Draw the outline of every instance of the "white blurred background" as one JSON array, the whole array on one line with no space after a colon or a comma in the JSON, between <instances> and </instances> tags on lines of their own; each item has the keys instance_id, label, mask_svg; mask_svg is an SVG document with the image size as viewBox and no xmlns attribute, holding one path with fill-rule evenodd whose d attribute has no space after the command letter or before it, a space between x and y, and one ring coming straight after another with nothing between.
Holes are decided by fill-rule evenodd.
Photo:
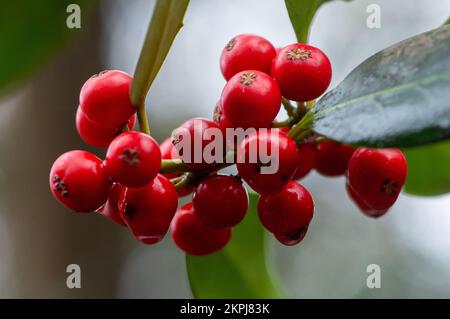
<instances>
[{"instance_id":1,"label":"white blurred background","mask_svg":"<svg viewBox=\"0 0 450 319\"><path fill-rule=\"evenodd\" d=\"M16 90L0 100L0 297L97 297L178 298L191 297L185 270L184 255L174 247L169 236L157 246L141 246L126 232L98 216L81 216L69 212L54 202L48 190L47 173L52 162L61 152L74 148L90 149L79 140L72 124L80 86L88 75L103 69L120 69L133 73L154 3L150 0L104 0L96 21L83 24L83 34L54 62L34 78L26 87ZM326 179L313 172L303 182L315 198L316 212L306 239L297 247L285 247L273 242L271 255L287 296L294 298L450 298L450 195L430 198L424 198L402 195L389 214L377 221L365 217L355 208L346 195L343 178ZM209 117L225 83L219 69L219 55L226 42L238 33L254 33L264 36L279 47L296 41L283 0L191 0L185 20L185 26L179 34L148 96L147 103L153 133L160 142L181 121L194 116ZM331 59L334 73L332 87L339 83L352 69L372 54L407 37L438 27L450 16L450 0L356 0L350 3L337 1L323 5L313 22L310 43L324 50ZM82 289L67 290L65 267L72 263L80 264L82 271ZM381 266L381 289L368 289L366 285L366 266L374 263ZM367 6L374 3L381 7L381 29L370 29L366 27ZM38 110L45 107L51 111L45 116Z\"/></svg>"}]
</instances>

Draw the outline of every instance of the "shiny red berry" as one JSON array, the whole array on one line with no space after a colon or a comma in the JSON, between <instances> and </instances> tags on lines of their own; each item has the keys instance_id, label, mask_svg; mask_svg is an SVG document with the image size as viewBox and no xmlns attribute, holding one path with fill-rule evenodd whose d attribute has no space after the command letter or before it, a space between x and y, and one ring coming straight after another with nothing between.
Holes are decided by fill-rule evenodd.
<instances>
[{"instance_id":1,"label":"shiny red berry","mask_svg":"<svg viewBox=\"0 0 450 319\"><path fill-rule=\"evenodd\" d=\"M174 159L179 158L178 153L178 152L174 147L172 143L172 138L168 138L163 141L160 146L161 154L161 158L164 159ZM193 191L192 187L188 187L186 188L178 189L177 191L180 197L181 197L185 196L189 194ZM180 174L178 173L169 173L167 174L163 174L166 178L171 179L180 176Z\"/></svg>"},{"instance_id":2,"label":"shiny red berry","mask_svg":"<svg viewBox=\"0 0 450 319\"><path fill-rule=\"evenodd\" d=\"M282 244L288 246L293 246L299 243L303 240L306 235L308 228L308 226L295 230L284 234L274 234L275 238Z\"/></svg>"},{"instance_id":3,"label":"shiny red berry","mask_svg":"<svg viewBox=\"0 0 450 319\"><path fill-rule=\"evenodd\" d=\"M125 188L119 184L115 183L111 187L108 198L106 202L103 206L95 211L106 217L114 222L119 225L127 227L125 223L120 215L119 208L119 201Z\"/></svg>"},{"instance_id":4,"label":"shiny red berry","mask_svg":"<svg viewBox=\"0 0 450 319\"><path fill-rule=\"evenodd\" d=\"M88 118L92 121L103 127L113 128L117 128L126 124L132 115L136 112L136 108L131 103L130 98L131 76L121 71L114 70L102 72L88 79L83 86L80 93L80 107Z\"/></svg>"},{"instance_id":5,"label":"shiny red berry","mask_svg":"<svg viewBox=\"0 0 450 319\"><path fill-rule=\"evenodd\" d=\"M219 229L233 227L242 221L248 209L248 197L247 192L243 186L241 181L236 177L231 176L217 175L203 180L197 187L194 192L192 201L195 212L201 221L208 227Z\"/></svg>"},{"instance_id":6,"label":"shiny red berry","mask_svg":"<svg viewBox=\"0 0 450 319\"><path fill-rule=\"evenodd\" d=\"M122 132L122 127L113 128L109 128L103 127L90 120L83 112L79 106L76 115L76 128L81 138L87 143L93 146L100 147L108 147L108 146L114 138ZM135 124L136 117L134 113L133 115L128 121L127 125L129 130L132 130Z\"/></svg>"},{"instance_id":7,"label":"shiny red berry","mask_svg":"<svg viewBox=\"0 0 450 319\"><path fill-rule=\"evenodd\" d=\"M347 181L346 185L346 189L349 196L358 207L361 211L363 213L367 216L375 218L381 217L382 216L388 212L388 209L381 210L377 210L370 207L364 201L351 187Z\"/></svg>"},{"instance_id":8,"label":"shiny red berry","mask_svg":"<svg viewBox=\"0 0 450 319\"><path fill-rule=\"evenodd\" d=\"M337 176L345 174L350 160L355 150L352 146L338 143L330 140L326 140L317 145L315 153L315 169L321 174L325 176Z\"/></svg>"},{"instance_id":9,"label":"shiny red berry","mask_svg":"<svg viewBox=\"0 0 450 319\"><path fill-rule=\"evenodd\" d=\"M124 186L131 187L141 187L147 184L158 174L161 164L161 153L158 144L153 138L146 134L138 132L124 132L114 139L109 146L106 154L105 165L108 173L112 180Z\"/></svg>"},{"instance_id":10,"label":"shiny red berry","mask_svg":"<svg viewBox=\"0 0 450 319\"><path fill-rule=\"evenodd\" d=\"M276 50L270 42L264 38L256 35L248 34L241 34L230 40L225 47L222 52L220 60L220 65L223 76L227 80L240 71L249 70L256 70L270 74L272 61L276 54Z\"/></svg>"},{"instance_id":11,"label":"shiny red berry","mask_svg":"<svg viewBox=\"0 0 450 319\"><path fill-rule=\"evenodd\" d=\"M315 164L315 146L311 143L303 143L297 146L299 155L298 158L296 173L292 179L296 180L300 179L304 177L314 168Z\"/></svg>"},{"instance_id":12,"label":"shiny red berry","mask_svg":"<svg viewBox=\"0 0 450 319\"><path fill-rule=\"evenodd\" d=\"M88 152L77 150L64 153L54 162L50 172L50 188L55 198L61 203L67 207L77 212L89 212L94 211L104 204L108 196L109 190L111 186L108 176L101 160L94 155Z\"/></svg>"},{"instance_id":13,"label":"shiny red berry","mask_svg":"<svg viewBox=\"0 0 450 319\"><path fill-rule=\"evenodd\" d=\"M332 72L331 64L328 58L320 49L306 44L296 43L285 47L279 51L273 61L271 73L278 85L281 91L283 96L290 100L299 101L309 101L317 98L325 92L331 82Z\"/></svg>"},{"instance_id":14,"label":"shiny red berry","mask_svg":"<svg viewBox=\"0 0 450 319\"><path fill-rule=\"evenodd\" d=\"M201 256L211 254L220 250L228 243L231 237L231 228L219 229L208 228L198 217L195 213L192 203L188 203L179 209L173 218L170 229L172 237L176 245L187 254Z\"/></svg>"},{"instance_id":15,"label":"shiny red berry","mask_svg":"<svg viewBox=\"0 0 450 319\"><path fill-rule=\"evenodd\" d=\"M254 70L247 70L236 74L229 80L222 91L221 100L224 115L234 128L259 128L270 127L281 107L281 95L277 85L273 79L268 75L262 72Z\"/></svg>"},{"instance_id":16,"label":"shiny red berry","mask_svg":"<svg viewBox=\"0 0 450 319\"><path fill-rule=\"evenodd\" d=\"M398 149L379 149L359 148L354 153L350 161L348 169L348 182L350 186L354 191L364 202L367 206L377 210L385 210L389 208L394 204L398 197L407 175L407 162L402 152Z\"/></svg>"},{"instance_id":17,"label":"shiny red berry","mask_svg":"<svg viewBox=\"0 0 450 319\"><path fill-rule=\"evenodd\" d=\"M314 202L308 190L301 185L294 181L289 181L285 188L278 194L269 196L261 196L258 201L257 207L259 219L266 229L275 234L280 238L294 240L301 239L302 233L308 226L313 218L314 208Z\"/></svg>"},{"instance_id":18,"label":"shiny red berry","mask_svg":"<svg viewBox=\"0 0 450 319\"><path fill-rule=\"evenodd\" d=\"M203 118L194 118L185 122L176 129L174 131L172 135L172 142L180 157L187 166L192 169L206 169L211 168L223 161L226 151L223 134L217 123Z\"/></svg>"},{"instance_id":19,"label":"shiny red berry","mask_svg":"<svg viewBox=\"0 0 450 319\"><path fill-rule=\"evenodd\" d=\"M283 132L277 129L263 129L251 134L244 139L237 151L237 167L240 177L244 179L252 189L262 195L274 194L281 191L295 174L298 162L298 151L295 142Z\"/></svg>"},{"instance_id":20,"label":"shiny red berry","mask_svg":"<svg viewBox=\"0 0 450 319\"><path fill-rule=\"evenodd\" d=\"M169 227L178 205L178 195L172 183L166 178L159 173L150 183L143 187L139 188L126 188L121 197L119 207L120 214L122 218L137 239L145 244L153 244L160 241L165 235Z\"/></svg>"}]
</instances>

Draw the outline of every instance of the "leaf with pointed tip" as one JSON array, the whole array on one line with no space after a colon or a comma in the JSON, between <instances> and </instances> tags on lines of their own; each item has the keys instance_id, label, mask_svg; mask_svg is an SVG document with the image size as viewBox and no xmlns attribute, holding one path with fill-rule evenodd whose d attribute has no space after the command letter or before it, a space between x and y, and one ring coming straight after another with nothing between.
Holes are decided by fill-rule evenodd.
<instances>
[{"instance_id":1,"label":"leaf with pointed tip","mask_svg":"<svg viewBox=\"0 0 450 319\"><path fill-rule=\"evenodd\" d=\"M314 121L312 127L314 131L331 139L344 143L380 147L388 147L393 146L402 147L417 146L450 138L450 66L450 26L444 26L438 29L407 39L372 56L351 72L343 82L321 99L313 110Z\"/></svg>"}]
</instances>

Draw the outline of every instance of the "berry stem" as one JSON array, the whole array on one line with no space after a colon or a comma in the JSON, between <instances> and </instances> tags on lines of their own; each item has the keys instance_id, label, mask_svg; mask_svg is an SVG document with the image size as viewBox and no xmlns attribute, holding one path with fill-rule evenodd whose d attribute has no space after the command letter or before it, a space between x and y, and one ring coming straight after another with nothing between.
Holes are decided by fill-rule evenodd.
<instances>
[{"instance_id":1,"label":"berry stem","mask_svg":"<svg viewBox=\"0 0 450 319\"><path fill-rule=\"evenodd\" d=\"M284 97L282 97L282 102L283 106L285 109L287 113L290 118L293 118L296 111L295 107L291 104L289 100L288 100Z\"/></svg>"},{"instance_id":2,"label":"berry stem","mask_svg":"<svg viewBox=\"0 0 450 319\"><path fill-rule=\"evenodd\" d=\"M138 107L137 114L140 131L149 135L150 135L150 130L146 113L145 103L140 103Z\"/></svg>"},{"instance_id":3,"label":"berry stem","mask_svg":"<svg viewBox=\"0 0 450 319\"><path fill-rule=\"evenodd\" d=\"M311 112L307 112L302 118L288 133L288 135L292 138L297 141L300 141L312 133L311 127L313 122L313 116Z\"/></svg>"}]
</instances>

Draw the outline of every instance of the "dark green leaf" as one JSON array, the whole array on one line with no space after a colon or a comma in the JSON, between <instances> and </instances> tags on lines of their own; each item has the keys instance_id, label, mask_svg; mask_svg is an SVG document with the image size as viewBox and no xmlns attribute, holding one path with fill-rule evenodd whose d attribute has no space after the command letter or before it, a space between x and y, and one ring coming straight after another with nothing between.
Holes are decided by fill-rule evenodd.
<instances>
[{"instance_id":1,"label":"dark green leaf","mask_svg":"<svg viewBox=\"0 0 450 319\"><path fill-rule=\"evenodd\" d=\"M191 288L194 296L198 298L276 298L281 296L277 286L272 277L270 272L266 254L267 249L266 244L266 234L259 222L256 211L257 195L250 193L250 205L248 213L243 222L234 228L231 241L222 251L209 256L201 257L187 256L187 267Z\"/></svg>"},{"instance_id":2,"label":"dark green leaf","mask_svg":"<svg viewBox=\"0 0 450 319\"><path fill-rule=\"evenodd\" d=\"M450 138L450 26L444 26L438 29L416 36L401 42L376 54L361 64L335 89L324 96L313 109L314 117L313 129L320 134L344 143L379 147L394 146L402 147L415 146Z\"/></svg>"},{"instance_id":3,"label":"dark green leaf","mask_svg":"<svg viewBox=\"0 0 450 319\"><path fill-rule=\"evenodd\" d=\"M84 27L90 12L93 6L98 1L80 0L70 0L48 1L17 0L15 1L2 1L0 12L0 41L1 45L0 56L0 90L11 86L26 76L31 74L34 70L48 60L56 50L62 47L68 35L77 34L80 29L69 29L66 24L66 20L70 14L66 12L68 4L78 4L81 9L81 30Z\"/></svg>"},{"instance_id":4,"label":"dark green leaf","mask_svg":"<svg viewBox=\"0 0 450 319\"><path fill-rule=\"evenodd\" d=\"M131 91L131 99L134 105L138 106L144 103L148 91L151 85L162 65L177 34L183 25L183 19L190 0L157 0L153 13L136 69Z\"/></svg>"},{"instance_id":5,"label":"dark green leaf","mask_svg":"<svg viewBox=\"0 0 450 319\"><path fill-rule=\"evenodd\" d=\"M417 148L410 148L403 150L408 162L408 175L405 186L405 191L412 194L426 196L438 195L450 192L450 140Z\"/></svg>"}]
</instances>

